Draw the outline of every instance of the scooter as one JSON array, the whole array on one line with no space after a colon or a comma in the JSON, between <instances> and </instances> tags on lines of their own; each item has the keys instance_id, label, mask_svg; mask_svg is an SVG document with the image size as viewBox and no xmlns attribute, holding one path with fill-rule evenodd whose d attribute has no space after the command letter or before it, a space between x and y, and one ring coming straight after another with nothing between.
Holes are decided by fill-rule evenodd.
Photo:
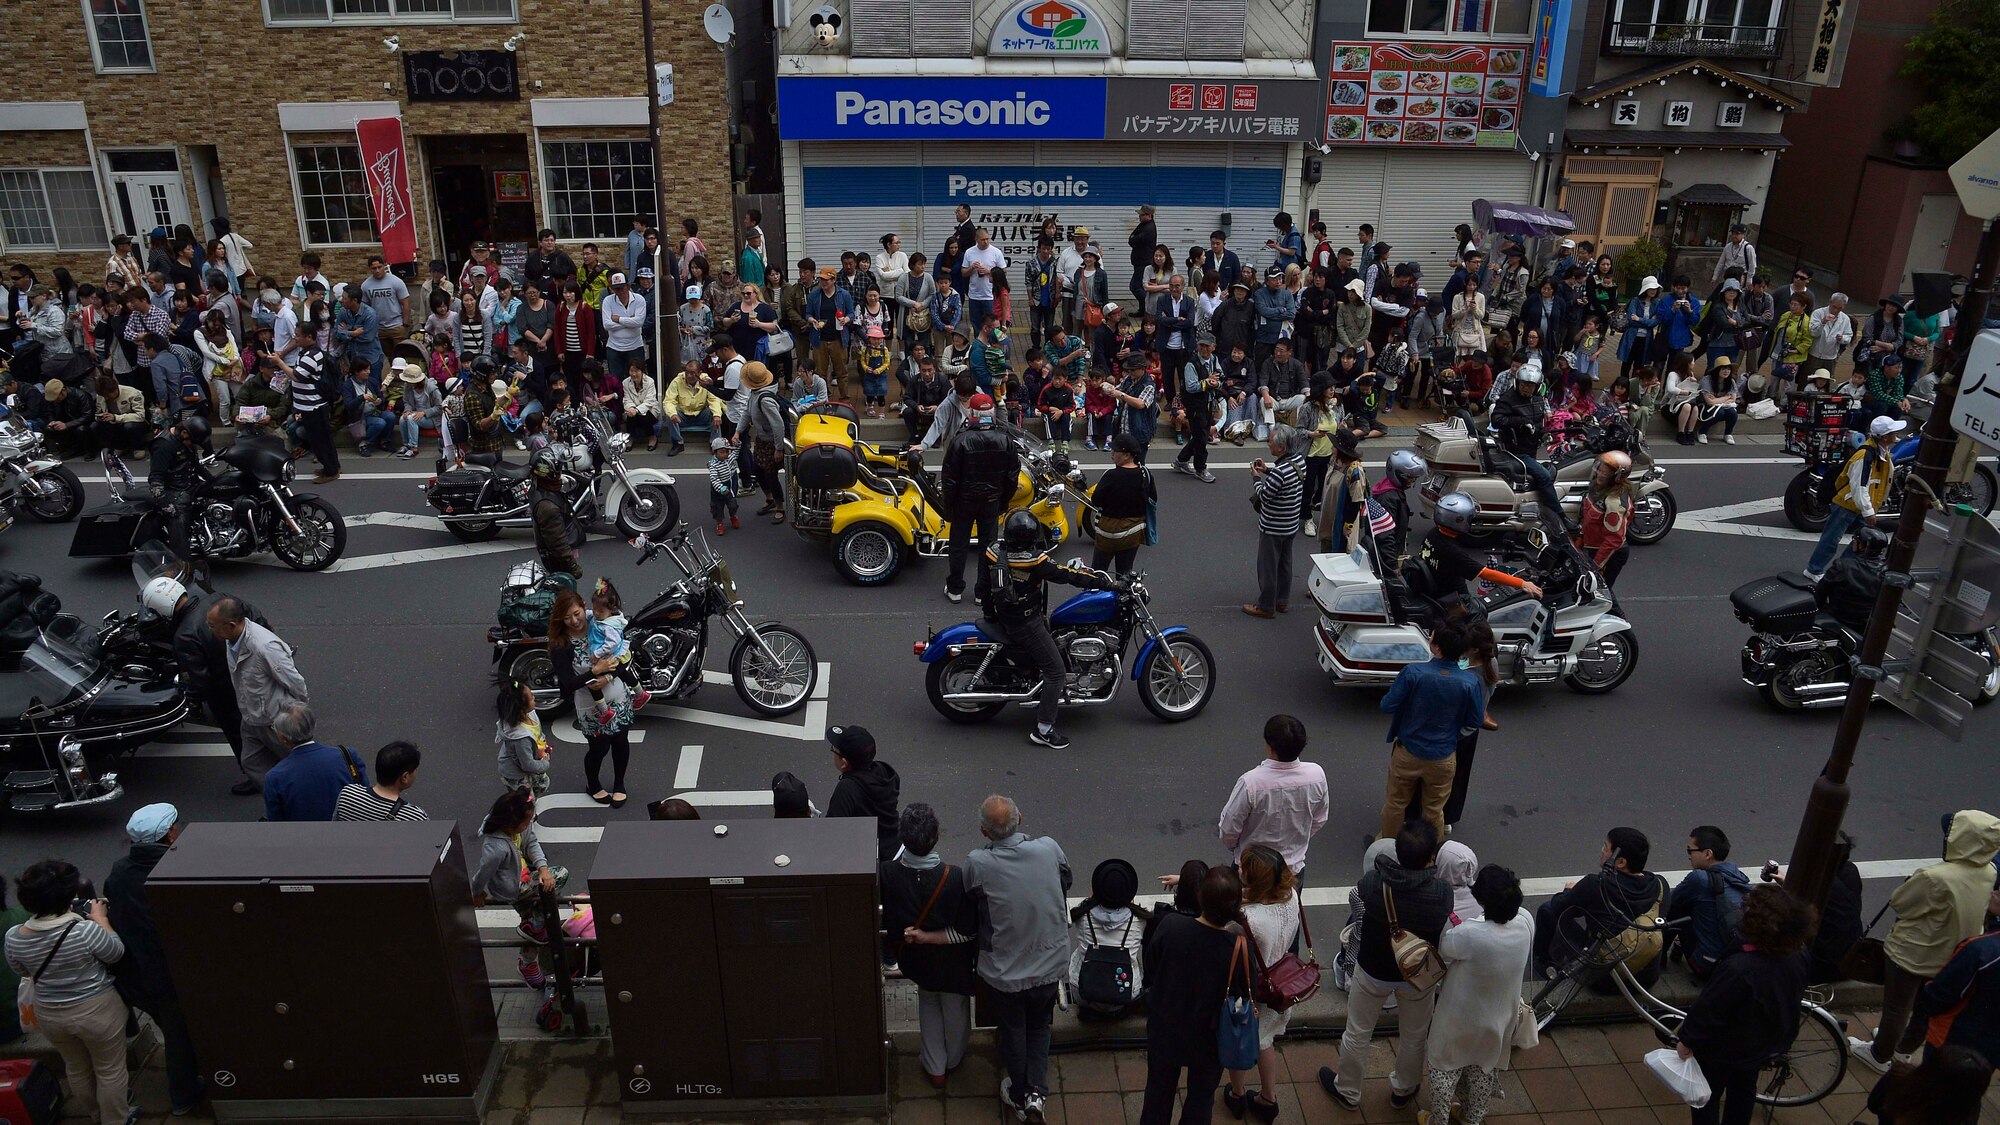
<instances>
[{"instance_id":1,"label":"scooter","mask_svg":"<svg viewBox=\"0 0 2000 1125\"><path fill-rule=\"evenodd\" d=\"M1432 470L1418 490L1424 514L1433 514L1438 499L1453 492L1466 492L1480 505L1467 538L1475 542L1499 533L1525 533L1538 523L1523 510L1526 505L1539 506L1533 483L1508 454L1498 450L1494 436L1461 410L1456 418L1420 426L1415 448ZM1621 418L1604 423L1563 458L1545 462L1553 472L1564 515L1572 522L1580 520L1582 504L1598 455L1611 449L1626 452L1634 462L1629 482L1636 500L1628 539L1638 545L1658 543L1672 530L1679 507L1661 466L1652 459L1642 435Z\"/></svg>"}]
</instances>

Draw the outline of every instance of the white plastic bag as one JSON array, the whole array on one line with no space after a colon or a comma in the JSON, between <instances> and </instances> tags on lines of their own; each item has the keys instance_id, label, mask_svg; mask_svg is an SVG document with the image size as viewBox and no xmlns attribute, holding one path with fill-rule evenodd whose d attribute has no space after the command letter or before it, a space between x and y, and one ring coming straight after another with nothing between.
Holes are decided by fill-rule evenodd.
<instances>
[{"instance_id":1,"label":"white plastic bag","mask_svg":"<svg viewBox=\"0 0 2000 1125\"><path fill-rule=\"evenodd\" d=\"M1676 1049L1662 1048L1648 1053L1644 1060L1649 1069L1668 1089L1692 1108L1703 1108L1711 1098L1711 1089L1697 1062L1691 1057L1683 1060Z\"/></svg>"}]
</instances>

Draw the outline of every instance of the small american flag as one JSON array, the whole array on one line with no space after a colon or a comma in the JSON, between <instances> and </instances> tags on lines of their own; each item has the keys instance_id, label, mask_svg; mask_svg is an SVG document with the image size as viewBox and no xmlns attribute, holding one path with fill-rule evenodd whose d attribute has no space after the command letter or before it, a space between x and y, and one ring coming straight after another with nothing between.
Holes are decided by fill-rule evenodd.
<instances>
[{"instance_id":1,"label":"small american flag","mask_svg":"<svg viewBox=\"0 0 2000 1125\"><path fill-rule=\"evenodd\" d=\"M1396 524L1393 515L1372 496L1367 503L1367 512L1371 534L1377 538L1394 533Z\"/></svg>"}]
</instances>

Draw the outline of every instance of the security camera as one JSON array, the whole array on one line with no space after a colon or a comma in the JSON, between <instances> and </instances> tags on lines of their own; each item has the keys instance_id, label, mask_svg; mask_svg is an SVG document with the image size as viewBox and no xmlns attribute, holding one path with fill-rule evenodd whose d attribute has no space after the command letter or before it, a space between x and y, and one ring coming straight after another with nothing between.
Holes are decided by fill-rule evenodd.
<instances>
[{"instance_id":1,"label":"security camera","mask_svg":"<svg viewBox=\"0 0 2000 1125\"><path fill-rule=\"evenodd\" d=\"M1333 147L1329 144L1323 143L1318 146L1318 151L1323 155L1329 154L1333 151Z\"/></svg>"},{"instance_id":2,"label":"security camera","mask_svg":"<svg viewBox=\"0 0 2000 1125\"><path fill-rule=\"evenodd\" d=\"M503 42L503 49L510 53L516 52L528 36L526 32L517 32Z\"/></svg>"},{"instance_id":3,"label":"security camera","mask_svg":"<svg viewBox=\"0 0 2000 1125\"><path fill-rule=\"evenodd\" d=\"M399 51L401 46L399 35L392 35L382 40L385 47L389 53L395 53Z\"/></svg>"}]
</instances>

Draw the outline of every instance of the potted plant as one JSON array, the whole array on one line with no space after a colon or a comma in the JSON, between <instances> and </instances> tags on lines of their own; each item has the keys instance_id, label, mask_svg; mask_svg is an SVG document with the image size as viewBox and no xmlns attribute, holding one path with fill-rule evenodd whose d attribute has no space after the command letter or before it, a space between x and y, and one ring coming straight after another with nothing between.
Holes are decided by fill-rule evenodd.
<instances>
[{"instance_id":1,"label":"potted plant","mask_svg":"<svg viewBox=\"0 0 2000 1125\"><path fill-rule=\"evenodd\" d=\"M1664 247L1650 238L1641 238L1633 243L1617 256L1616 265L1627 299L1636 296L1638 283L1647 276L1657 276L1666 264L1667 255Z\"/></svg>"}]
</instances>

